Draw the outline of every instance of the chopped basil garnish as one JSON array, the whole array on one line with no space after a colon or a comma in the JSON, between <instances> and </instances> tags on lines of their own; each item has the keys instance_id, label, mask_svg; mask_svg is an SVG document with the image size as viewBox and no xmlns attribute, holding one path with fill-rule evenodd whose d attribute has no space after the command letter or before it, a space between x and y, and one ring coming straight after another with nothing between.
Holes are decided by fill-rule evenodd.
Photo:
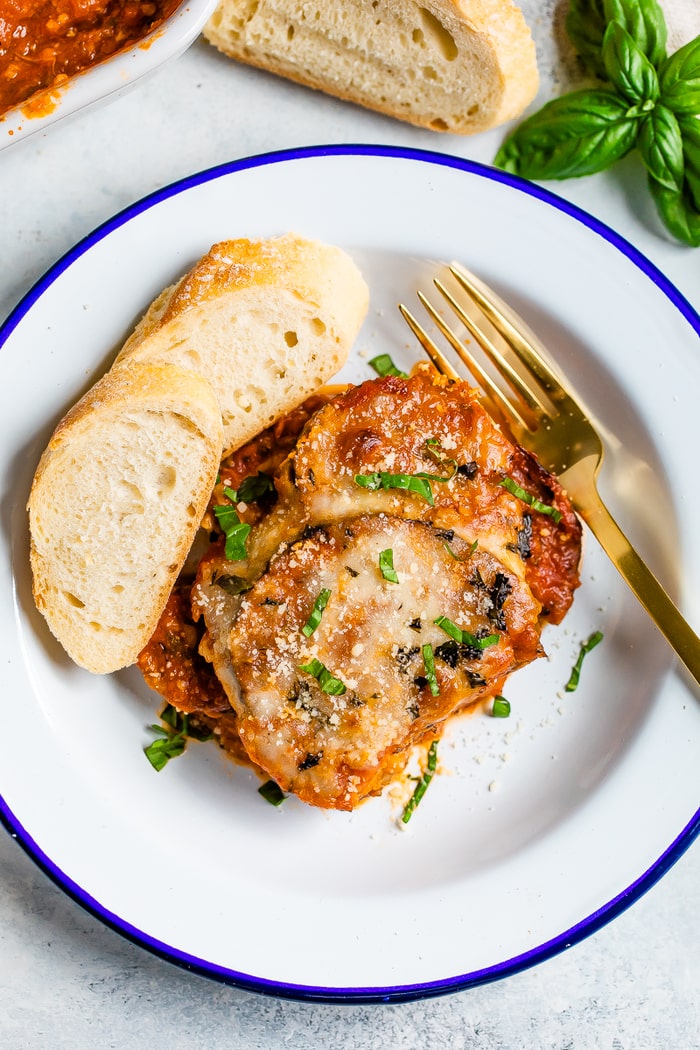
<instances>
[{"instance_id":1,"label":"chopped basil garnish","mask_svg":"<svg viewBox=\"0 0 700 1050\"><path fill-rule=\"evenodd\" d=\"M282 804L286 797L287 797L273 780L268 780L258 788L258 793L269 803L277 807Z\"/></svg>"},{"instance_id":2,"label":"chopped basil garnish","mask_svg":"<svg viewBox=\"0 0 700 1050\"><path fill-rule=\"evenodd\" d=\"M322 690L330 695L343 695L346 691L346 687L342 681L331 674L322 662L314 657L309 664L299 665L299 670L303 671L309 674L317 680Z\"/></svg>"},{"instance_id":3,"label":"chopped basil garnish","mask_svg":"<svg viewBox=\"0 0 700 1050\"><path fill-rule=\"evenodd\" d=\"M230 561L244 560L247 556L246 541L252 527L245 523L241 522L235 507L231 505L219 505L214 507L214 513L226 538L225 549L225 557ZM227 486L224 489L225 495L234 502L238 501L236 491Z\"/></svg>"},{"instance_id":4,"label":"chopped basil garnish","mask_svg":"<svg viewBox=\"0 0 700 1050\"><path fill-rule=\"evenodd\" d=\"M398 369L395 365L391 357L388 353L383 353L369 360L369 364L377 373L380 377L391 376L397 376L403 378L408 378L407 373Z\"/></svg>"},{"instance_id":5,"label":"chopped basil garnish","mask_svg":"<svg viewBox=\"0 0 700 1050\"><path fill-rule=\"evenodd\" d=\"M170 759L177 757L182 754L185 749L188 738L204 741L211 739L213 735L210 730L189 724L189 716L180 712L168 703L159 716L166 726L154 724L149 728L159 736L143 750L146 756L156 771L161 771Z\"/></svg>"},{"instance_id":6,"label":"chopped basil garnish","mask_svg":"<svg viewBox=\"0 0 700 1050\"><path fill-rule=\"evenodd\" d=\"M302 632L306 637L310 637L319 625L325 608L331 595L331 589L322 589L315 602L311 613L306 623L302 628Z\"/></svg>"},{"instance_id":7,"label":"chopped basil garnish","mask_svg":"<svg viewBox=\"0 0 700 1050\"><path fill-rule=\"evenodd\" d=\"M450 472L447 477L434 478L433 480L448 481L452 479L458 470L458 465L456 460L446 456L438 439L434 438L426 439L425 445L426 451L431 458L439 465L448 468Z\"/></svg>"},{"instance_id":8,"label":"chopped basil garnish","mask_svg":"<svg viewBox=\"0 0 700 1050\"><path fill-rule=\"evenodd\" d=\"M438 741L436 740L431 743L427 758L426 770L417 785L411 798L404 809L401 821L405 824L409 822L414 811L423 797L432 778L436 769L437 761L437 747Z\"/></svg>"},{"instance_id":9,"label":"chopped basil garnish","mask_svg":"<svg viewBox=\"0 0 700 1050\"><path fill-rule=\"evenodd\" d=\"M509 701L504 697L499 695L494 698L491 713L493 717L500 718L506 718L510 716L511 710L511 706Z\"/></svg>"},{"instance_id":10,"label":"chopped basil garnish","mask_svg":"<svg viewBox=\"0 0 700 1050\"><path fill-rule=\"evenodd\" d=\"M458 643L467 645L474 648L483 649L496 644L500 641L500 635L494 634L479 638L467 631L460 628L446 617L441 616L436 619L433 622Z\"/></svg>"},{"instance_id":11,"label":"chopped basil garnish","mask_svg":"<svg viewBox=\"0 0 700 1050\"><path fill-rule=\"evenodd\" d=\"M354 479L357 484L369 490L376 490L380 488L387 490L392 488L405 490L417 495L428 502L432 506L434 502L433 493L429 482L424 475L393 474L386 472L374 472L369 474L357 474Z\"/></svg>"},{"instance_id":12,"label":"chopped basil garnish","mask_svg":"<svg viewBox=\"0 0 700 1050\"><path fill-rule=\"evenodd\" d=\"M545 504L522 488L516 481L509 477L505 477L499 483L500 486L505 488L515 496L542 513L549 515L557 523L561 521L562 515L555 507Z\"/></svg>"},{"instance_id":13,"label":"chopped basil garnish","mask_svg":"<svg viewBox=\"0 0 700 1050\"><path fill-rule=\"evenodd\" d=\"M603 640L603 635L601 631L596 631L589 637L587 641L581 644L580 651L577 659L565 688L566 692L574 692L579 683L581 668L585 655L598 645Z\"/></svg>"},{"instance_id":14,"label":"chopped basil garnish","mask_svg":"<svg viewBox=\"0 0 700 1050\"><path fill-rule=\"evenodd\" d=\"M439 695L440 691L436 676L433 650L431 644L426 644L422 646L422 652L425 668L425 675L432 695L435 696Z\"/></svg>"},{"instance_id":15,"label":"chopped basil garnish","mask_svg":"<svg viewBox=\"0 0 700 1050\"><path fill-rule=\"evenodd\" d=\"M399 584L399 580L393 564L393 549L387 549L380 552L379 557L379 567L383 578L390 582Z\"/></svg>"},{"instance_id":16,"label":"chopped basil garnish","mask_svg":"<svg viewBox=\"0 0 700 1050\"><path fill-rule=\"evenodd\" d=\"M237 498L235 502L241 502L248 503L255 502L268 493L274 491L274 486L271 477L265 473L260 471L255 475L251 475L245 478L241 483L237 491Z\"/></svg>"}]
</instances>

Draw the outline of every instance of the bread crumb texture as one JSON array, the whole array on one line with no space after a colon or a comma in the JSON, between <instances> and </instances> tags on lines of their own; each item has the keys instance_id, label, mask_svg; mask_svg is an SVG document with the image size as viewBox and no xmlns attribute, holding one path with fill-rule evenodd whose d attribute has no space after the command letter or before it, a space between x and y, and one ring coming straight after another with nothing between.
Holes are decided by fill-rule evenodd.
<instances>
[{"instance_id":1,"label":"bread crumb texture","mask_svg":"<svg viewBox=\"0 0 700 1050\"><path fill-rule=\"evenodd\" d=\"M426 128L466 135L491 128L520 115L537 93L538 73L534 42L520 8L510 0L359 0L330 3L284 0L222 0L204 29L204 36L225 54L308 86Z\"/></svg>"},{"instance_id":2,"label":"bread crumb texture","mask_svg":"<svg viewBox=\"0 0 700 1050\"><path fill-rule=\"evenodd\" d=\"M107 673L132 663L152 631L193 540L215 480L222 444L222 428L217 399L207 381L171 365L138 365L113 369L87 393L59 424L38 466L28 502L34 598L53 633L76 663L96 673Z\"/></svg>"},{"instance_id":3,"label":"bread crumb texture","mask_svg":"<svg viewBox=\"0 0 700 1050\"><path fill-rule=\"evenodd\" d=\"M241 239L217 243L189 273L156 300L120 353L120 360L170 362L206 377L218 395L223 420L225 452L238 447L300 403L342 367L368 310L368 287L351 258L340 249L290 234L268 240L256 241Z\"/></svg>"}]
</instances>

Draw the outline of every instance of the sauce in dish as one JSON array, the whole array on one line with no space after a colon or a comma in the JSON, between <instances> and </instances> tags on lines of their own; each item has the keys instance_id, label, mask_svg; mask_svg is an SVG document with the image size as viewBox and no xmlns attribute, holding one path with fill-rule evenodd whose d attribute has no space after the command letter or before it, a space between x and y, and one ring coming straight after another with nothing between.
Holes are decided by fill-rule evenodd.
<instances>
[{"instance_id":1,"label":"sauce in dish","mask_svg":"<svg viewBox=\"0 0 700 1050\"><path fill-rule=\"evenodd\" d=\"M135 44L168 18L179 5L179 0L51 0L0 0L0 114L27 102L26 115L42 116L56 104L50 92L60 87L71 77Z\"/></svg>"}]
</instances>

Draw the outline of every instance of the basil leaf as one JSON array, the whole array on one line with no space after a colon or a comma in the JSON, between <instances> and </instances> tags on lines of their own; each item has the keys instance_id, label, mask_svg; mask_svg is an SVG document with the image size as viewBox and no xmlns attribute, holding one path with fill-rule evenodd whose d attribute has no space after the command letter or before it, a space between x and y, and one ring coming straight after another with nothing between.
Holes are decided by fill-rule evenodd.
<instances>
[{"instance_id":1,"label":"basil leaf","mask_svg":"<svg viewBox=\"0 0 700 1050\"><path fill-rule=\"evenodd\" d=\"M650 176L648 182L650 192L655 202L659 216L671 234L681 242L692 247L700 247L700 209L695 203L686 184L682 192L670 190Z\"/></svg>"},{"instance_id":2,"label":"basil leaf","mask_svg":"<svg viewBox=\"0 0 700 1050\"><path fill-rule=\"evenodd\" d=\"M531 179L561 179L592 174L606 169L632 149L637 137L639 114L631 113L628 101L609 91L589 89L575 92L553 100L519 126L506 140L496 155L495 164L509 172Z\"/></svg>"},{"instance_id":3,"label":"basil leaf","mask_svg":"<svg viewBox=\"0 0 700 1050\"><path fill-rule=\"evenodd\" d=\"M499 634L493 634L480 638L467 631L460 628L445 616L438 616L433 622L449 636L460 644L463 644L473 648L482 650L496 644L501 640Z\"/></svg>"},{"instance_id":4,"label":"basil leaf","mask_svg":"<svg viewBox=\"0 0 700 1050\"><path fill-rule=\"evenodd\" d=\"M426 644L422 646L422 654L424 662L425 672L425 676L429 686L432 695L437 697L440 693L439 685L437 681L432 644Z\"/></svg>"},{"instance_id":5,"label":"basil leaf","mask_svg":"<svg viewBox=\"0 0 700 1050\"><path fill-rule=\"evenodd\" d=\"M626 30L637 46L655 67L666 59L667 27L663 11L656 0L604 0L603 6L605 20L609 23L613 21Z\"/></svg>"},{"instance_id":6,"label":"basil leaf","mask_svg":"<svg viewBox=\"0 0 700 1050\"><path fill-rule=\"evenodd\" d=\"M607 27L603 41L603 59L609 79L619 92L632 103L647 102L655 102L659 95L659 83L655 68L627 30L614 20Z\"/></svg>"},{"instance_id":7,"label":"basil leaf","mask_svg":"<svg viewBox=\"0 0 700 1050\"><path fill-rule=\"evenodd\" d=\"M389 582L398 584L399 580L393 564L393 549L387 549L380 552L379 557L379 566L382 577Z\"/></svg>"},{"instance_id":8,"label":"basil leaf","mask_svg":"<svg viewBox=\"0 0 700 1050\"><path fill-rule=\"evenodd\" d=\"M493 701L491 713L493 717L500 718L505 718L510 716L511 710L510 702L504 697L498 694Z\"/></svg>"},{"instance_id":9,"label":"basil leaf","mask_svg":"<svg viewBox=\"0 0 700 1050\"><path fill-rule=\"evenodd\" d=\"M545 504L522 488L514 479L506 476L499 482L499 486L506 488L509 492L541 513L551 516L556 523L560 522L562 518L562 514L555 507Z\"/></svg>"},{"instance_id":10,"label":"basil leaf","mask_svg":"<svg viewBox=\"0 0 700 1050\"><path fill-rule=\"evenodd\" d=\"M226 538L225 547L225 556L227 560L232 561L244 560L247 556L246 541L252 527L240 521L236 508L229 505L219 505L214 507L214 513ZM230 497L230 490L224 492Z\"/></svg>"},{"instance_id":11,"label":"basil leaf","mask_svg":"<svg viewBox=\"0 0 700 1050\"><path fill-rule=\"evenodd\" d=\"M688 115L682 115L677 118L682 138L686 188L696 208L700 210L700 118Z\"/></svg>"},{"instance_id":12,"label":"basil leaf","mask_svg":"<svg viewBox=\"0 0 700 1050\"><path fill-rule=\"evenodd\" d=\"M302 632L306 637L310 637L321 622L322 615L325 608L331 595L331 589L322 589L315 601L312 611L306 623L302 628Z\"/></svg>"},{"instance_id":13,"label":"basil leaf","mask_svg":"<svg viewBox=\"0 0 700 1050\"><path fill-rule=\"evenodd\" d=\"M571 0L567 14L565 24L568 35L581 60L588 71L602 79L606 79L606 72L602 57L602 43L607 20L604 11L604 0Z\"/></svg>"},{"instance_id":14,"label":"basil leaf","mask_svg":"<svg viewBox=\"0 0 700 1050\"><path fill-rule=\"evenodd\" d=\"M241 502L248 503L255 502L268 493L274 491L274 486L271 477L262 471L258 471L257 475L251 475L246 477L241 483L237 491L235 502Z\"/></svg>"},{"instance_id":15,"label":"basil leaf","mask_svg":"<svg viewBox=\"0 0 700 1050\"><path fill-rule=\"evenodd\" d=\"M377 373L380 377L391 376L397 376L403 378L408 378L407 373L398 369L395 365L391 357L388 353L378 355L374 358L369 360L369 364Z\"/></svg>"},{"instance_id":16,"label":"basil leaf","mask_svg":"<svg viewBox=\"0 0 700 1050\"><path fill-rule=\"evenodd\" d=\"M268 780L258 788L258 793L269 803L277 807L288 797L283 793L278 784L272 780Z\"/></svg>"},{"instance_id":17,"label":"basil leaf","mask_svg":"<svg viewBox=\"0 0 700 1050\"><path fill-rule=\"evenodd\" d=\"M323 691L330 695L343 695L346 691L346 687L342 681L331 674L322 662L314 657L307 665L299 665L299 669L311 675L318 681L320 686Z\"/></svg>"},{"instance_id":18,"label":"basil leaf","mask_svg":"<svg viewBox=\"0 0 700 1050\"><path fill-rule=\"evenodd\" d=\"M659 69L659 80L661 101L675 113L700 115L700 35L674 53Z\"/></svg>"},{"instance_id":19,"label":"basil leaf","mask_svg":"<svg viewBox=\"0 0 700 1050\"><path fill-rule=\"evenodd\" d=\"M374 472L370 474L359 474L354 477L356 484L370 490L376 490L380 488L387 490L392 488L405 490L413 493L425 500L432 506L434 502L432 490L426 475L393 474L386 472ZM444 480L436 478L435 480Z\"/></svg>"},{"instance_id":20,"label":"basil leaf","mask_svg":"<svg viewBox=\"0 0 700 1050\"><path fill-rule=\"evenodd\" d=\"M665 187L673 191L679 192L683 189L684 167L683 143L679 125L675 115L666 107L660 104L642 121L637 143L644 163L650 175Z\"/></svg>"},{"instance_id":21,"label":"basil leaf","mask_svg":"<svg viewBox=\"0 0 700 1050\"><path fill-rule=\"evenodd\" d=\"M431 743L427 758L426 770L417 785L411 798L404 809L402 816L402 821L404 824L408 823L415 809L423 797L432 778L435 772L437 764L437 748L438 740Z\"/></svg>"},{"instance_id":22,"label":"basil leaf","mask_svg":"<svg viewBox=\"0 0 700 1050\"><path fill-rule=\"evenodd\" d=\"M585 655L598 645L603 639L603 633L597 630L589 637L587 641L581 644L579 654L575 664L572 669L570 677L565 687L565 691L570 692L575 691L579 683L581 668Z\"/></svg>"}]
</instances>

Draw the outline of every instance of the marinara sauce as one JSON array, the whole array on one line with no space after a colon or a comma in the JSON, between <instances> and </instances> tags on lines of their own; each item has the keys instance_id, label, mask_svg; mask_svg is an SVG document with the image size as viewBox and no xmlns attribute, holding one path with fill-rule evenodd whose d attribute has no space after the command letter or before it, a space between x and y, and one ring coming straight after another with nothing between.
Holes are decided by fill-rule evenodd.
<instances>
[{"instance_id":1,"label":"marinara sauce","mask_svg":"<svg viewBox=\"0 0 700 1050\"><path fill-rule=\"evenodd\" d=\"M136 43L162 22L179 6L179 0L55 0L0 0L0 114L19 105L41 90L56 88L73 75Z\"/></svg>"}]
</instances>

